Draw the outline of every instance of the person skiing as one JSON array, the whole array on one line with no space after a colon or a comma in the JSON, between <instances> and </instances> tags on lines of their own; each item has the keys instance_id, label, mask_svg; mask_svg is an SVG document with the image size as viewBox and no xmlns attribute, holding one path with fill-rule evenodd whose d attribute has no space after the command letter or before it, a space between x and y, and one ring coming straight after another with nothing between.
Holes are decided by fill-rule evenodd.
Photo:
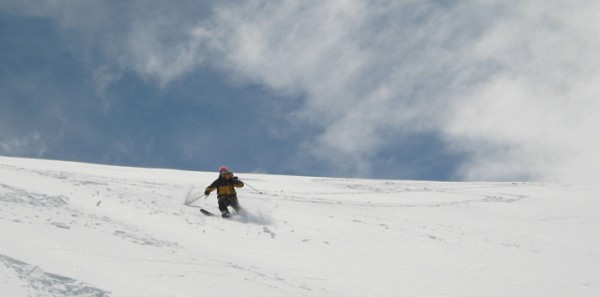
<instances>
[{"instance_id":1,"label":"person skiing","mask_svg":"<svg viewBox=\"0 0 600 297\"><path fill-rule=\"evenodd\" d=\"M240 213L241 209L238 200L235 188L242 188L244 184L239 178L233 175L233 173L228 170L227 166L221 166L220 169L219 178L214 181L211 185L207 187L204 194L208 197L212 191L217 190L217 194L218 206L224 218L232 216L227 208L230 206L234 209L236 213Z\"/></svg>"}]
</instances>

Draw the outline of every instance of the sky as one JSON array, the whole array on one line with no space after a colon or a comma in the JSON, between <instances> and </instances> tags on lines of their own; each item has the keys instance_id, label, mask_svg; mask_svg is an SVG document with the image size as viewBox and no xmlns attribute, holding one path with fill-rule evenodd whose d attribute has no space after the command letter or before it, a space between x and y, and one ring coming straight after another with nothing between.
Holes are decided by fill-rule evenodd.
<instances>
[{"instance_id":1,"label":"sky","mask_svg":"<svg viewBox=\"0 0 600 297\"><path fill-rule=\"evenodd\" d=\"M216 171L224 163L233 171L296 175L430 180L488 181L600 181L600 99L600 26L598 1L478 1L184 1L50 1L0 0L0 155L77 161L130 166Z\"/></svg>"}]
</instances>

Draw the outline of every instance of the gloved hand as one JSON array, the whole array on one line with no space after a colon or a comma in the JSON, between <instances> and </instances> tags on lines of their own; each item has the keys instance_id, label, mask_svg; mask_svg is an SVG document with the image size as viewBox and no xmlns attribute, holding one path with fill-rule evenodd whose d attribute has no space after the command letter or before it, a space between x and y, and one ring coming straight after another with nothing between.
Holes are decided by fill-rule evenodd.
<instances>
[{"instance_id":1,"label":"gloved hand","mask_svg":"<svg viewBox=\"0 0 600 297\"><path fill-rule=\"evenodd\" d=\"M206 196L209 196L211 192L207 189L206 189L204 193Z\"/></svg>"}]
</instances>

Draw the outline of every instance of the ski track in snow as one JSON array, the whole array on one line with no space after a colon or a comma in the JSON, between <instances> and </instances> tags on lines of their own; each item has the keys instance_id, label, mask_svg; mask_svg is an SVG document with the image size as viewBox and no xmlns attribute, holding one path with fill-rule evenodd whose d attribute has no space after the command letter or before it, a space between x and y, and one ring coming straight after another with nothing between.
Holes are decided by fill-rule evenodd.
<instances>
[{"instance_id":1,"label":"ski track in snow","mask_svg":"<svg viewBox=\"0 0 600 297\"><path fill-rule=\"evenodd\" d=\"M237 174L261 192L245 187L238 191L245 213L225 219L200 215L200 207L218 214L216 197L200 198L187 207L184 202L199 196L217 174L103 166L52 161L0 158L0 227L2 238L0 245L0 290L24 296L198 296L221 296L224 290L233 295L269 296L390 296L402 293L411 296L505 296L507 291L517 296L596 296L600 291L598 264L600 208L594 197L599 193L597 186L556 183L455 183L296 177Z\"/></svg>"},{"instance_id":2,"label":"ski track in snow","mask_svg":"<svg viewBox=\"0 0 600 297\"><path fill-rule=\"evenodd\" d=\"M315 179L316 182L338 186L342 191L332 192L305 192L287 193L263 192L267 195L278 198L282 198L288 201L303 203L340 205L390 208L391 207L403 208L416 207L429 207L460 206L472 203L513 203L527 198L528 195L503 193L496 193L492 194L484 192L472 191L479 189L484 189L487 187L473 187L464 191L459 191L453 188L432 188L427 186L417 187L404 184L398 184L387 182L382 186L350 184L351 180L346 180L346 183L321 179ZM407 193L420 194L424 194L428 197L444 196L443 199L422 199L417 203L398 203L397 199L391 199L396 201L387 203L378 201L383 193L392 197ZM363 201L354 201L332 200L330 196L360 196ZM449 197L449 194L457 194L461 199ZM369 199L369 196L378 195L378 199ZM318 198L320 196L325 198Z\"/></svg>"},{"instance_id":3,"label":"ski track in snow","mask_svg":"<svg viewBox=\"0 0 600 297\"><path fill-rule=\"evenodd\" d=\"M0 263L16 274L20 282L23 282L29 292L29 296L54 296L58 297L62 296L77 297L106 297L110 296L110 292L99 289L83 282L60 275L47 272L37 266L31 265L13 258L0 254Z\"/></svg>"}]
</instances>

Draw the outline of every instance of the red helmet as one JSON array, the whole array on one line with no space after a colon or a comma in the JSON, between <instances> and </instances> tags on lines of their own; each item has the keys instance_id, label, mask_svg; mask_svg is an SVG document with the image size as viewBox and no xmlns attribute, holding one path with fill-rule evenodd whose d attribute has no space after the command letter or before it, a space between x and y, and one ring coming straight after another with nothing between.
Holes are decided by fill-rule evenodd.
<instances>
[{"instance_id":1,"label":"red helmet","mask_svg":"<svg viewBox=\"0 0 600 297\"><path fill-rule=\"evenodd\" d=\"M220 167L220 171L228 171L228 170L227 166L224 165Z\"/></svg>"}]
</instances>

